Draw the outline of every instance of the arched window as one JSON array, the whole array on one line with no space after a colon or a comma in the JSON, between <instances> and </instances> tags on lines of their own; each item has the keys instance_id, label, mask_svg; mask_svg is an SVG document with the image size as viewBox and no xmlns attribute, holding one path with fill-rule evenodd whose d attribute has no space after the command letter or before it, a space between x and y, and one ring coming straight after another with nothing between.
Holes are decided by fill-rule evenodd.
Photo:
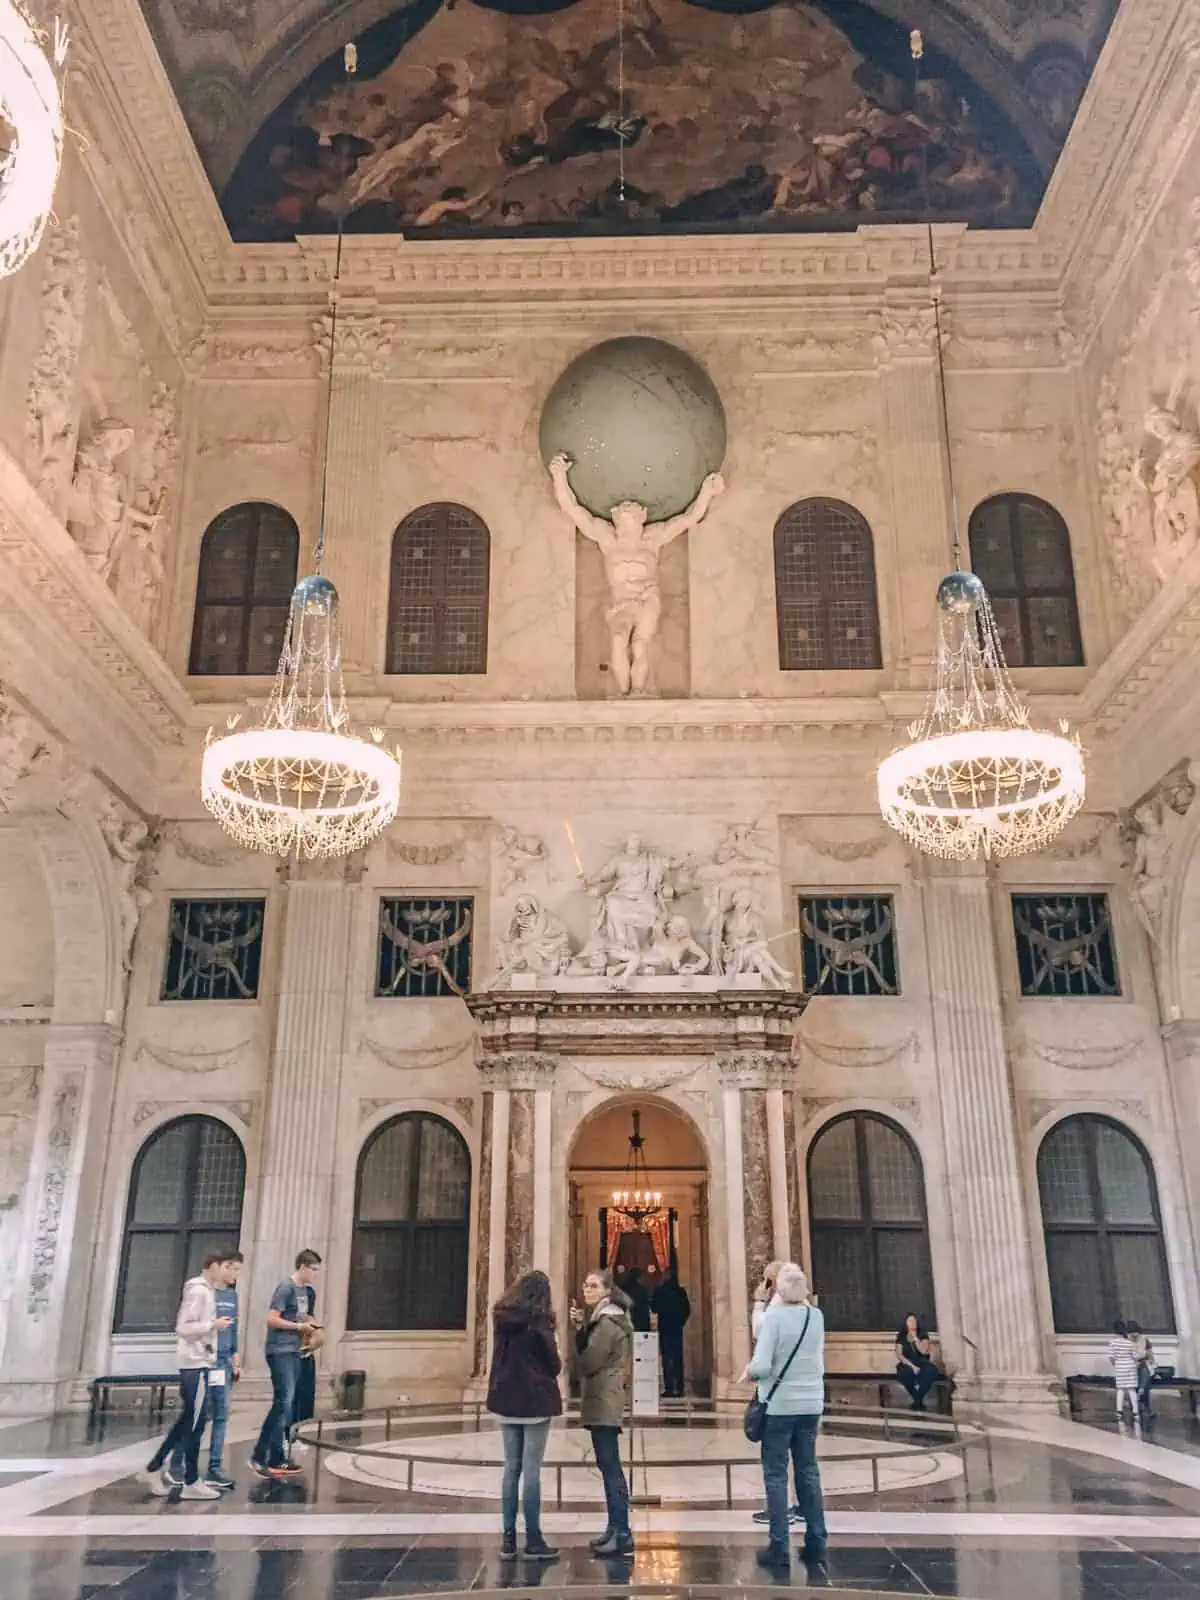
<instances>
[{"instance_id":1,"label":"arched window","mask_svg":"<svg viewBox=\"0 0 1200 1600\"><path fill-rule=\"evenodd\" d=\"M1135 1320L1148 1332L1173 1333L1175 1322L1154 1172L1148 1155L1138 1140L1116 1122L1093 1114L1067 1117L1048 1132L1038 1152L1037 1171L1055 1328L1058 1333L1107 1333L1116 1319Z\"/></svg>"},{"instance_id":2,"label":"arched window","mask_svg":"<svg viewBox=\"0 0 1200 1600\"><path fill-rule=\"evenodd\" d=\"M807 1157L812 1253L812 1279L830 1326L843 1332L893 1332L911 1311L932 1328L936 1320L922 1168L919 1154L906 1134L889 1120L858 1111L831 1121L817 1136Z\"/></svg>"},{"instance_id":3,"label":"arched window","mask_svg":"<svg viewBox=\"0 0 1200 1600\"><path fill-rule=\"evenodd\" d=\"M972 566L988 591L1008 665L1020 667L1059 667L1083 665L1072 556L1067 523L1049 503L1027 494L1013 493L992 497L976 507L969 521L969 540Z\"/></svg>"},{"instance_id":4,"label":"arched window","mask_svg":"<svg viewBox=\"0 0 1200 1600\"><path fill-rule=\"evenodd\" d=\"M879 668L881 664L879 624L872 533L867 521L849 505L833 499L814 498L799 502L784 512L775 526L774 541L779 658L781 670L830 669L839 670Z\"/></svg>"},{"instance_id":5,"label":"arched window","mask_svg":"<svg viewBox=\"0 0 1200 1600\"><path fill-rule=\"evenodd\" d=\"M188 1116L163 1125L141 1147L133 1166L117 1291L114 1330L119 1333L167 1332L174 1328L183 1282L200 1271L204 1255L211 1251L237 1248L240 1235L246 1163L240 1140L224 1123L205 1116Z\"/></svg>"},{"instance_id":6,"label":"arched window","mask_svg":"<svg viewBox=\"0 0 1200 1600\"><path fill-rule=\"evenodd\" d=\"M490 541L487 527L476 514L458 504L438 503L421 507L406 517L393 536L385 671L390 674L481 674L487 671L487 634L489 587Z\"/></svg>"},{"instance_id":7,"label":"arched window","mask_svg":"<svg viewBox=\"0 0 1200 1600\"><path fill-rule=\"evenodd\" d=\"M364 1145L358 1161L347 1327L356 1330L461 1329L466 1328L470 1189L470 1156L464 1140L449 1123L429 1113L407 1113L382 1124Z\"/></svg>"},{"instance_id":8,"label":"arched window","mask_svg":"<svg viewBox=\"0 0 1200 1600\"><path fill-rule=\"evenodd\" d=\"M277 506L262 502L246 502L224 511L211 522L202 539L189 671L195 675L234 675L273 676L278 664L291 597L297 578L299 535L294 518Z\"/></svg>"}]
</instances>

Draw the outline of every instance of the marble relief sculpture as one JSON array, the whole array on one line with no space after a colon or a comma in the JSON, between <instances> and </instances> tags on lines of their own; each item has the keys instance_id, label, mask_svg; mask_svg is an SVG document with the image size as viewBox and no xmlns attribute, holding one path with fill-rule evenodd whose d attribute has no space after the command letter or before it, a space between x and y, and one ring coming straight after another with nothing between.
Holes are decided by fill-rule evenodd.
<instances>
[{"instance_id":1,"label":"marble relief sculpture","mask_svg":"<svg viewBox=\"0 0 1200 1600\"><path fill-rule=\"evenodd\" d=\"M80 248L78 219L72 217L47 241L45 266L40 299L42 338L31 376L27 399L27 429L30 476L45 500L58 513L70 480L78 418L77 373L84 332L84 320L87 295L87 265Z\"/></svg>"},{"instance_id":2,"label":"marble relief sculpture","mask_svg":"<svg viewBox=\"0 0 1200 1600\"><path fill-rule=\"evenodd\" d=\"M1153 561L1159 580L1165 583L1200 543L1200 491L1197 484L1197 473L1200 468L1200 432L1184 423L1179 413L1178 381L1165 405L1152 405L1145 416L1145 430L1160 446L1152 464L1144 451L1139 461L1140 475L1149 493L1152 507Z\"/></svg>"},{"instance_id":3,"label":"marble relief sculpture","mask_svg":"<svg viewBox=\"0 0 1200 1600\"><path fill-rule=\"evenodd\" d=\"M1107 515L1110 559L1121 609L1127 618L1136 617L1151 600L1155 588L1151 563L1152 519L1149 492L1136 455L1124 437L1116 388L1111 378L1106 378L1101 386L1098 409L1098 472L1101 502Z\"/></svg>"},{"instance_id":4,"label":"marble relief sculpture","mask_svg":"<svg viewBox=\"0 0 1200 1600\"><path fill-rule=\"evenodd\" d=\"M610 637L610 666L621 695L646 693L650 668L649 649L658 632L663 600L659 580L659 553L669 542L698 526L725 485L718 472L706 477L692 505L676 516L648 525L646 508L630 500L612 506L608 520L593 514L581 504L568 482L572 461L563 453L550 460L549 469L557 503L579 533L596 543L601 552L610 596L606 616Z\"/></svg>"},{"instance_id":5,"label":"marble relief sculpture","mask_svg":"<svg viewBox=\"0 0 1200 1600\"><path fill-rule=\"evenodd\" d=\"M127 529L136 526L150 532L156 524L156 514L139 509L133 504L128 486L115 464L133 445L134 429L113 416L96 423L77 452L66 517L68 528L95 573L108 582Z\"/></svg>"},{"instance_id":6,"label":"marble relief sculpture","mask_svg":"<svg viewBox=\"0 0 1200 1600\"><path fill-rule=\"evenodd\" d=\"M150 631L165 577L162 549L167 504L174 482L179 453L174 392L168 385L159 383L152 393L145 428L137 450L137 467L131 502L112 557L116 592L129 617L146 633Z\"/></svg>"},{"instance_id":7,"label":"marble relief sculpture","mask_svg":"<svg viewBox=\"0 0 1200 1600\"><path fill-rule=\"evenodd\" d=\"M513 826L502 826L499 830L496 847L499 866L499 880L496 892L502 896L526 881L530 873L540 870L548 875L549 856L545 842L538 834L522 833Z\"/></svg>"},{"instance_id":8,"label":"marble relief sculpture","mask_svg":"<svg viewBox=\"0 0 1200 1600\"><path fill-rule=\"evenodd\" d=\"M152 897L147 881L154 862L154 841L146 824L138 817L125 816L111 803L99 814L98 825L113 863L114 884L120 919L122 966L124 973L131 973L133 945L140 917Z\"/></svg>"},{"instance_id":9,"label":"marble relief sculpture","mask_svg":"<svg viewBox=\"0 0 1200 1600\"><path fill-rule=\"evenodd\" d=\"M597 871L587 875L580 866L579 883L591 903L589 931L578 949L573 949L565 921L528 893L517 898L505 936L498 941L494 987L518 984L520 979L592 979L620 988L643 976L747 980L780 988L790 987L791 975L772 955L752 877L774 870L755 826L731 827L708 862L690 854L671 856L649 844L637 833L631 833ZM682 903L690 898L702 904L708 948L700 940Z\"/></svg>"}]
</instances>

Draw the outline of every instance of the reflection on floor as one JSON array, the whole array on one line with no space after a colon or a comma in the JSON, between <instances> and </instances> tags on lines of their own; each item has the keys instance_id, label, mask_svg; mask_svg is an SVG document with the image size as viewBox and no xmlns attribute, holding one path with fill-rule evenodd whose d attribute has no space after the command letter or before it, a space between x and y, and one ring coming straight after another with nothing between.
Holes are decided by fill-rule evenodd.
<instances>
[{"instance_id":1,"label":"reflection on floor","mask_svg":"<svg viewBox=\"0 0 1200 1600\"><path fill-rule=\"evenodd\" d=\"M246 1472L247 1445L258 1418L235 1415L231 1456L240 1485L219 1504L172 1504L151 1499L132 1477L149 1453L143 1428L117 1425L101 1446L86 1443L80 1417L0 1427L0 1600L352 1600L423 1593L541 1592L580 1600L627 1589L665 1596L766 1594L771 1589L821 1588L828 1594L936 1595L989 1600L1200 1600L1200 1425L1180 1416L1163 1416L1153 1437L1031 1414L991 1416L987 1458L968 1459L966 1472L831 1501L828 1574L794 1564L790 1580L765 1574L753 1561L763 1535L752 1522L753 1499L705 1506L689 1495L635 1511L638 1550L632 1562L599 1563L586 1548L599 1520L594 1506L575 1503L546 1513L546 1529L563 1556L551 1567L498 1558L495 1509L484 1499L451 1500L327 1470L329 1458L309 1453L304 1481L266 1484ZM680 1431L689 1453L704 1454L700 1428Z\"/></svg>"}]
</instances>

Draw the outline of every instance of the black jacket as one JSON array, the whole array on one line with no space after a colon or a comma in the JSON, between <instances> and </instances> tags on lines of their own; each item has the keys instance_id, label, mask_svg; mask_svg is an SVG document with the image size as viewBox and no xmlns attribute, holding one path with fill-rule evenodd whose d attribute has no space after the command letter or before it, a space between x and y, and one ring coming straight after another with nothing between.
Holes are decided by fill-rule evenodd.
<instances>
[{"instance_id":1,"label":"black jacket","mask_svg":"<svg viewBox=\"0 0 1200 1600\"><path fill-rule=\"evenodd\" d=\"M558 1416L562 1411L562 1399L557 1380L562 1364L558 1349L553 1320L549 1316L533 1314L521 1307L496 1307L493 1312L494 1344L487 1400L488 1410L502 1417L535 1418Z\"/></svg>"}]
</instances>

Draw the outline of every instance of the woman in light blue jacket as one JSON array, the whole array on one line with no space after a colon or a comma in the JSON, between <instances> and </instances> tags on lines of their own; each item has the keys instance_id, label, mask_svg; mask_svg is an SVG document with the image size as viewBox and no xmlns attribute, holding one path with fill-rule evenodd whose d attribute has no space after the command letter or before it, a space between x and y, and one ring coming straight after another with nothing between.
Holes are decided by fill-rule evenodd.
<instances>
[{"instance_id":1,"label":"woman in light blue jacket","mask_svg":"<svg viewBox=\"0 0 1200 1600\"><path fill-rule=\"evenodd\" d=\"M791 1566L788 1536L788 1456L794 1468L797 1500L806 1528L803 1556L805 1563L823 1565L826 1561L827 1537L816 1445L824 1404L824 1322L821 1310L808 1304L808 1282L801 1267L789 1262L778 1273L775 1299L763 1319L746 1376L757 1381L759 1398L768 1408L762 1458L771 1541L757 1557L760 1566L783 1569Z\"/></svg>"}]
</instances>

